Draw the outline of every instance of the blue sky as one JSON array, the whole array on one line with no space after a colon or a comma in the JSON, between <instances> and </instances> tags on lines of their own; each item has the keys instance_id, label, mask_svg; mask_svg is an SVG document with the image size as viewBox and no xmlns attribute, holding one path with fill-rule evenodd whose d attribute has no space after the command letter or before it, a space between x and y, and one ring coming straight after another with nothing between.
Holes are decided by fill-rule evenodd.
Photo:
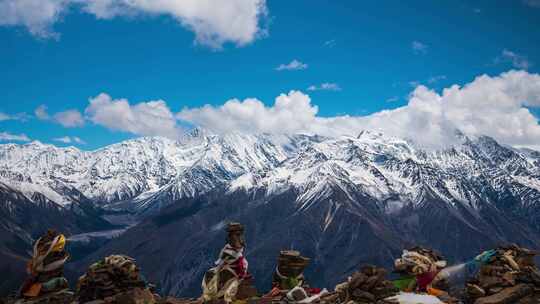
<instances>
[{"instance_id":1,"label":"blue sky","mask_svg":"<svg viewBox=\"0 0 540 304\"><path fill-rule=\"evenodd\" d=\"M128 127L112 126L84 111L89 105L89 99L105 92L113 101L125 97L131 106L143 102L162 99L173 115L186 108L197 109L206 104L213 105L217 109L229 99L256 98L268 107L272 107L277 96L297 89L310 97L309 106L318 108L317 117L363 116L408 105L411 91L422 84L441 94L441 90L454 84L465 85L484 73L494 77L511 70L524 70L529 76L538 74L540 63L540 1L318 1L255 1L264 6L264 11L256 20L258 33L244 41L219 32L217 41L201 41L194 28L178 13L167 13L167 9L150 14L143 10L100 19L77 3L66 6L39 31L26 19L13 17L11 22L0 23L0 85L1 97L0 112L12 119L0 119L0 133L21 135L44 142L67 145L54 139L70 137L71 144L84 149L93 149L125 139L154 133ZM82 120L66 125L58 122L53 115L68 110L78 110ZM200 118L190 120L177 120L178 128L199 124L209 126ZM6 3L19 1L0 0L0 17L21 12L6 10ZM539 114L537 99L521 105L535 115ZM526 145L535 140L537 123L528 139L510 144ZM48 117L40 119L33 111L45 104ZM299 61L297 70L285 68L294 60ZM20 7L25 13L36 7ZM214 26L228 27L227 21ZM81 142L72 142L76 136Z\"/></svg>"}]
</instances>

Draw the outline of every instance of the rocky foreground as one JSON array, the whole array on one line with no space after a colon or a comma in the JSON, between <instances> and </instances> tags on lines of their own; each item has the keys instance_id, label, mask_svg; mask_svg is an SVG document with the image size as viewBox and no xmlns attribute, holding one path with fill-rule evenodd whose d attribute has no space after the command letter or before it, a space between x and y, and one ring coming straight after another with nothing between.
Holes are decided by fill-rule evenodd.
<instances>
[{"instance_id":1,"label":"rocky foreground","mask_svg":"<svg viewBox=\"0 0 540 304\"><path fill-rule=\"evenodd\" d=\"M90 265L85 273L78 279L75 291L71 291L63 270L64 264L69 258L69 253L65 251L66 237L54 230L50 230L35 242L33 256L27 265L28 276L15 297L3 300L0 304L178 304L398 304L405 304L460 304L527 304L540 303L540 271L534 261L536 252L515 245L501 246L495 249L485 251L469 261L458 265L448 266L444 256L432 249L417 246L404 250L400 258L395 260L393 272L398 278L389 281L386 269L371 265L364 265L350 275L345 282L339 283L331 291L311 286L303 273L311 259L301 255L299 251L283 250L279 254L272 278L272 290L263 294L258 292L253 283L253 277L248 270L248 263L244 253L245 242L243 224L232 222L227 225L227 236L226 243L213 267L208 270L201 281L201 296L197 298L177 298L161 296L154 285L146 280L133 258L123 255L110 255ZM464 287L459 287L456 278L461 276L469 278Z\"/></svg>"},{"instance_id":2,"label":"rocky foreground","mask_svg":"<svg viewBox=\"0 0 540 304\"><path fill-rule=\"evenodd\" d=\"M282 290L274 288L271 292L264 294L250 292L244 293L240 284L237 298L232 302L237 304L308 303L333 304L361 304L374 303L378 304L399 303L462 303L485 304L527 304L540 303L540 272L534 262L535 252L513 245L498 248L481 257L485 260L479 267L475 275L469 279L460 293L460 299L446 295L437 295L438 298L431 296L429 301L415 300L407 300L408 296L400 291L392 281L387 280L387 270L374 266L363 266L349 277L347 281L337 285L332 291L316 291L318 295L312 296L298 290ZM103 304L107 303L128 304L202 304L204 299L164 297L158 294L152 284L146 282L134 260L127 256L113 255L94 263L79 280L75 292L65 289L48 292L36 297L11 298L3 300L1 304L55 304L80 303ZM221 300L211 300L212 304L225 303Z\"/></svg>"}]
</instances>

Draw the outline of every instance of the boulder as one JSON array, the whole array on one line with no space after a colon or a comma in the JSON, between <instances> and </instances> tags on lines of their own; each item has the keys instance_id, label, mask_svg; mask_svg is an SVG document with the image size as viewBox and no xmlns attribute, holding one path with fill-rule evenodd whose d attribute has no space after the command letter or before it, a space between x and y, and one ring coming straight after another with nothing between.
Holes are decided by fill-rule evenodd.
<instances>
[{"instance_id":1,"label":"boulder","mask_svg":"<svg viewBox=\"0 0 540 304\"><path fill-rule=\"evenodd\" d=\"M501 291L495 294L485 297L478 298L473 304L512 304L525 297L532 294L534 290L533 286L525 284L520 284L507 288L505 288Z\"/></svg>"}]
</instances>

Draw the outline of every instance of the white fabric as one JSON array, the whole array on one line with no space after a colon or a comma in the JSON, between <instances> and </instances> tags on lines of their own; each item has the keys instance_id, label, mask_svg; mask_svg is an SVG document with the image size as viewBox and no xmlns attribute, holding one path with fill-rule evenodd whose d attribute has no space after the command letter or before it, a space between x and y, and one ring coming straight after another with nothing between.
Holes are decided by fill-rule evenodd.
<instances>
[{"instance_id":1,"label":"white fabric","mask_svg":"<svg viewBox=\"0 0 540 304\"><path fill-rule=\"evenodd\" d=\"M434 296L422 294L409 293L403 292L401 292L397 295L386 299L389 300L398 300L398 304L443 304L445 303L440 300Z\"/></svg>"},{"instance_id":2,"label":"white fabric","mask_svg":"<svg viewBox=\"0 0 540 304\"><path fill-rule=\"evenodd\" d=\"M226 244L219 254L219 259L215 261L215 265L218 266L225 264L225 263L230 264L234 263L237 260L242 257L243 257L243 248L239 250L237 250L230 245L231 244ZM225 254L227 254L233 257L235 259L232 261L227 261L223 260L224 253Z\"/></svg>"},{"instance_id":3,"label":"white fabric","mask_svg":"<svg viewBox=\"0 0 540 304\"><path fill-rule=\"evenodd\" d=\"M54 238L46 252L42 255L39 254L38 245L41 240L41 238L38 239L35 243L33 249L33 256L32 267L34 271L39 272L44 272L56 269L58 267L64 264L67 259L67 257L63 260L62 261L61 265L56 265L56 264L45 269L43 263L44 259L48 256L56 244L57 244L61 237L61 235L58 235L58 236Z\"/></svg>"},{"instance_id":4,"label":"white fabric","mask_svg":"<svg viewBox=\"0 0 540 304\"><path fill-rule=\"evenodd\" d=\"M229 303L233 301L237 292L240 281L236 272L232 269L231 265L235 263L239 259L243 258L243 249L237 250L229 244L226 244L219 254L219 259L214 262L216 266L209 270L214 274L207 285L205 276L202 281L203 297L206 301L223 297L225 302ZM235 276L227 281L221 289L218 288L219 277L223 271L228 271ZM244 266L247 272L248 265L247 260L243 259ZM232 256L233 259L224 259L225 254Z\"/></svg>"}]
</instances>

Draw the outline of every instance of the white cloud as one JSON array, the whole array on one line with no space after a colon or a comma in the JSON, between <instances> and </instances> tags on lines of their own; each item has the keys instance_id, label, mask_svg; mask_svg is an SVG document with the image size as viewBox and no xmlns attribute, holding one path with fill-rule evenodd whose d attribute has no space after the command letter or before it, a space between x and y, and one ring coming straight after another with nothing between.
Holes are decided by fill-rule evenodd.
<instances>
[{"instance_id":1,"label":"white cloud","mask_svg":"<svg viewBox=\"0 0 540 304\"><path fill-rule=\"evenodd\" d=\"M70 143L85 144L87 143L78 137L74 136L73 137L67 136L62 136L64 137L55 138L52 140L64 143Z\"/></svg>"},{"instance_id":2,"label":"white cloud","mask_svg":"<svg viewBox=\"0 0 540 304\"><path fill-rule=\"evenodd\" d=\"M82 145L86 144L86 142L80 138L75 136L76 137L72 137L72 139L75 143L82 144L84 144Z\"/></svg>"},{"instance_id":3,"label":"white cloud","mask_svg":"<svg viewBox=\"0 0 540 304\"><path fill-rule=\"evenodd\" d=\"M0 25L5 26L24 26L31 34L41 38L58 38L59 35L52 30L52 25L58 21L67 8L70 0L0 0Z\"/></svg>"},{"instance_id":4,"label":"white cloud","mask_svg":"<svg viewBox=\"0 0 540 304\"><path fill-rule=\"evenodd\" d=\"M55 138L52 140L65 143L71 143L72 141L70 137L69 136L65 136L63 137Z\"/></svg>"},{"instance_id":5,"label":"white cloud","mask_svg":"<svg viewBox=\"0 0 540 304\"><path fill-rule=\"evenodd\" d=\"M25 142L30 141L30 139L27 135L23 134L13 134L6 132L0 132L0 141L21 141Z\"/></svg>"},{"instance_id":6,"label":"white cloud","mask_svg":"<svg viewBox=\"0 0 540 304\"><path fill-rule=\"evenodd\" d=\"M330 39L332 40L328 40L324 42L324 46L331 48L333 48L336 44L336 40L334 39Z\"/></svg>"},{"instance_id":7,"label":"white cloud","mask_svg":"<svg viewBox=\"0 0 540 304\"><path fill-rule=\"evenodd\" d=\"M29 115L27 113L23 112L14 114L10 114L2 112L0 112L0 121L4 121L13 120L25 122L26 121L29 119Z\"/></svg>"},{"instance_id":8,"label":"white cloud","mask_svg":"<svg viewBox=\"0 0 540 304\"><path fill-rule=\"evenodd\" d=\"M113 130L123 131L139 135L152 136L156 135L172 138L176 138L181 130L177 125L175 117L163 100L144 102L132 105L125 99L113 99L105 93L102 93L97 96L89 99L90 105L85 109L85 113L89 120L96 124L100 125Z\"/></svg>"},{"instance_id":9,"label":"white cloud","mask_svg":"<svg viewBox=\"0 0 540 304\"><path fill-rule=\"evenodd\" d=\"M309 96L297 91L292 91L286 95L282 94L276 100L273 106L267 107L261 101L252 98L242 101L233 99L218 107L207 105L200 108L185 109L176 116L182 120L218 132L227 132L231 131L246 132L290 133L303 132L334 136L344 134L355 135L364 129L378 130L394 136L413 139L421 145L430 148L438 148L454 143L457 139L454 131L458 129L470 135L487 135L507 144L519 146L537 146L540 141L540 126L537 120L526 107L540 107L540 75L519 71L511 71L495 77L483 75L463 86L454 85L438 93L423 86L419 86L410 94L408 105L396 109L385 110L366 116L349 116L317 117L318 107L312 104Z\"/></svg>"},{"instance_id":10,"label":"white cloud","mask_svg":"<svg viewBox=\"0 0 540 304\"><path fill-rule=\"evenodd\" d=\"M224 132L233 131L258 133L262 132L275 133L292 133L308 129L318 111L317 107L310 104L311 100L308 96L298 91L292 91L288 94L282 94L276 98L274 105L271 107L266 107L263 102L254 98L249 98L242 101L235 99L229 100L219 107L207 105L200 108L185 109L176 115L181 120L218 132Z\"/></svg>"},{"instance_id":11,"label":"white cloud","mask_svg":"<svg viewBox=\"0 0 540 304\"><path fill-rule=\"evenodd\" d=\"M266 29L260 25L267 14L266 0L157 0L153 1L145 0L0 0L0 25L11 26L24 26L35 36L46 38L59 36L51 28L59 19L70 10L81 9L99 19L109 19L121 16L132 16L151 15L156 16L163 15L172 17L182 25L195 33L195 41L200 44L219 49L224 43L231 42L239 46L249 44L266 33Z\"/></svg>"},{"instance_id":12,"label":"white cloud","mask_svg":"<svg viewBox=\"0 0 540 304\"><path fill-rule=\"evenodd\" d=\"M419 41L414 41L411 43L411 47L414 53L419 54L423 54L427 53L428 46L425 44Z\"/></svg>"},{"instance_id":13,"label":"white cloud","mask_svg":"<svg viewBox=\"0 0 540 304\"><path fill-rule=\"evenodd\" d=\"M509 62L514 68L526 70L529 69L532 64L526 57L506 49L504 49L501 54L501 55L495 58L495 64L496 64L504 62Z\"/></svg>"},{"instance_id":14,"label":"white cloud","mask_svg":"<svg viewBox=\"0 0 540 304\"><path fill-rule=\"evenodd\" d=\"M39 119L42 120L46 120L50 119L50 117L47 111L47 107L44 105L39 105L34 111L35 116Z\"/></svg>"},{"instance_id":15,"label":"white cloud","mask_svg":"<svg viewBox=\"0 0 540 304\"><path fill-rule=\"evenodd\" d=\"M72 110L68 110L56 113L54 116L54 120L60 124L65 127L71 128L72 127L80 127L84 125L84 120L81 114L78 110L70 109Z\"/></svg>"},{"instance_id":16,"label":"white cloud","mask_svg":"<svg viewBox=\"0 0 540 304\"><path fill-rule=\"evenodd\" d=\"M10 120L11 118L11 116L5 113L1 112L0 113L0 121Z\"/></svg>"},{"instance_id":17,"label":"white cloud","mask_svg":"<svg viewBox=\"0 0 540 304\"><path fill-rule=\"evenodd\" d=\"M39 105L34 111L35 115L38 119L48 121L46 120L51 120L67 128L80 127L84 125L84 119L82 115L78 110L72 109L64 111L58 112L51 116L47 110L47 106L43 105Z\"/></svg>"},{"instance_id":18,"label":"white cloud","mask_svg":"<svg viewBox=\"0 0 540 304\"><path fill-rule=\"evenodd\" d=\"M433 84L439 82L439 81L447 79L448 78L444 75L438 75L430 77L427 81L429 84Z\"/></svg>"},{"instance_id":19,"label":"white cloud","mask_svg":"<svg viewBox=\"0 0 540 304\"><path fill-rule=\"evenodd\" d=\"M299 61L295 59L290 62L291 63L285 64L281 64L277 67L274 69L278 71L287 70L303 70L308 68L308 65Z\"/></svg>"},{"instance_id":20,"label":"white cloud","mask_svg":"<svg viewBox=\"0 0 540 304\"><path fill-rule=\"evenodd\" d=\"M308 91L318 91L322 90L327 91L340 91L342 90L340 86L338 84L334 83L329 83L325 82L327 83L322 83L322 84L318 86L316 85L312 85L307 88Z\"/></svg>"}]
</instances>

